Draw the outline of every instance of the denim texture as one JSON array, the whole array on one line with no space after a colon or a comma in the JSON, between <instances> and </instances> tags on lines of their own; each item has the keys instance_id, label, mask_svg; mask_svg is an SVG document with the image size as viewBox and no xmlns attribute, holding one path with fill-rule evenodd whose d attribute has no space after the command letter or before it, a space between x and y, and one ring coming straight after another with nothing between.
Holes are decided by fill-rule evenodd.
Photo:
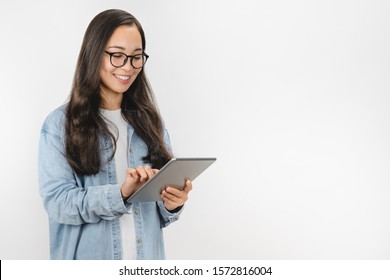
<instances>
[{"instance_id":1,"label":"denim texture","mask_svg":"<svg viewBox=\"0 0 390 280\"><path fill-rule=\"evenodd\" d=\"M100 142L102 169L98 174L91 176L79 176L72 170L65 157L64 131L66 103L49 114L42 127L40 136L38 157L39 189L45 210L48 214L50 234L50 259L121 259L122 254L121 237L119 218L132 207L136 236L137 259L165 259L163 235L162 229L179 218L182 209L174 213L167 211L162 202L147 202L130 204L122 200L120 190L121 182L116 181L115 159L107 162L112 152L112 141L108 136L100 135ZM128 125L128 165L134 168L140 165L146 165L141 158L147 154L147 147L143 140L135 133L132 126ZM171 149L169 135L165 129L164 139L169 149Z\"/></svg>"}]
</instances>

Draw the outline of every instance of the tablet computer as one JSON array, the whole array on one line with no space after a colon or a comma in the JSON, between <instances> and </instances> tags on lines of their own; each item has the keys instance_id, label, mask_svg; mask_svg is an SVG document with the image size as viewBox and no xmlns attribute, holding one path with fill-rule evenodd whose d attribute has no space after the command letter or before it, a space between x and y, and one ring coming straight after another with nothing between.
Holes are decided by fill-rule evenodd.
<instances>
[{"instance_id":1,"label":"tablet computer","mask_svg":"<svg viewBox=\"0 0 390 280\"><path fill-rule=\"evenodd\" d=\"M193 181L197 177L213 163L216 161L216 158L173 158L165 165L150 179L127 200L127 202L132 203L136 202L157 201L162 200L160 194L166 185L175 185L180 187L184 187L187 178Z\"/></svg>"}]
</instances>

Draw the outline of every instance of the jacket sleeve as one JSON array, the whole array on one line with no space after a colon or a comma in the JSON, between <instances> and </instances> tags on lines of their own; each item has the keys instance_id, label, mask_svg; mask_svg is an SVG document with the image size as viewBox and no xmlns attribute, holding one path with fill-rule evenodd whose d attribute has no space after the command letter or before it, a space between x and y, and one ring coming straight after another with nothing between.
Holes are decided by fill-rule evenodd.
<instances>
[{"instance_id":1,"label":"jacket sleeve","mask_svg":"<svg viewBox=\"0 0 390 280\"><path fill-rule=\"evenodd\" d=\"M51 219L59 223L77 225L85 223L96 223L103 219L111 220L116 218L127 212L130 205L125 205L121 197L119 184L111 184L86 187L82 186L81 178L76 176L68 163L65 156L63 133L59 133L58 126L58 122L53 122L52 118L48 118L43 125L40 136L38 156L39 190L43 201L44 207Z\"/></svg>"},{"instance_id":2,"label":"jacket sleeve","mask_svg":"<svg viewBox=\"0 0 390 280\"><path fill-rule=\"evenodd\" d=\"M179 219L180 215L184 208L184 206L178 207L176 211L174 212L169 212L165 207L162 201L158 201L157 204L159 210L160 218L160 222L161 228L163 228L176 221Z\"/></svg>"}]
</instances>

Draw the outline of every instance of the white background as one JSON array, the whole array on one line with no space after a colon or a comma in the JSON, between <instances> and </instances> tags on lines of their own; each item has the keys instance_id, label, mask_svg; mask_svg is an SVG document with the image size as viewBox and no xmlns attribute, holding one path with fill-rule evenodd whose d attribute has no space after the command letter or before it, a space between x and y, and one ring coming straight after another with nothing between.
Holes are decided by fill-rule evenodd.
<instances>
[{"instance_id":1,"label":"white background","mask_svg":"<svg viewBox=\"0 0 390 280\"><path fill-rule=\"evenodd\" d=\"M1 218L0 259L49 259L49 247L47 217L38 194L37 173L37 150L40 128L46 115L64 102L68 96L83 35L90 20L98 13L109 8L126 9L137 17L145 28L147 43L146 51L151 56L146 67L162 114L169 129L176 156L216 156L219 160L194 182L194 188L181 219L165 230L166 250L168 259L390 259L390 109L390 31L390 2L383 0L272 1L228 0L106 1L100 0L34 1L0 1L0 93L1 161L0 212Z\"/></svg>"}]
</instances>

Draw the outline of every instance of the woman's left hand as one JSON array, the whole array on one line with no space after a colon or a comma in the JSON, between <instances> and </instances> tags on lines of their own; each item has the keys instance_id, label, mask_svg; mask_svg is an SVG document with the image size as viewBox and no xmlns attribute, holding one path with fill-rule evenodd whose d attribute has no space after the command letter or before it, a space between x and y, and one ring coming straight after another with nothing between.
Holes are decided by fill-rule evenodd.
<instances>
[{"instance_id":1,"label":"woman's left hand","mask_svg":"<svg viewBox=\"0 0 390 280\"><path fill-rule=\"evenodd\" d=\"M192 183L190 180L186 180L183 190L168 186L162 191L161 196L162 199L164 203L165 208L169 211L175 210L177 208L184 205L184 204L188 199L188 194L192 189Z\"/></svg>"}]
</instances>

